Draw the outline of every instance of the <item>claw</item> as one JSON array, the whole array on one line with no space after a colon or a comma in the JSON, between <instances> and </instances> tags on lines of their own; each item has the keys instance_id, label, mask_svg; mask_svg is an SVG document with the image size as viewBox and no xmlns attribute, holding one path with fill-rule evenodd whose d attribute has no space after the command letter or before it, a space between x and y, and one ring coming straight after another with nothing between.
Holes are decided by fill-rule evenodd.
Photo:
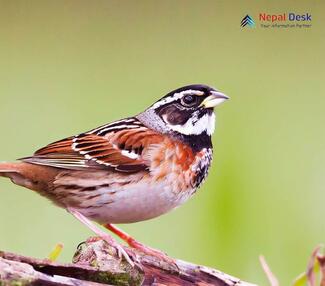
<instances>
[{"instance_id":1,"label":"claw","mask_svg":"<svg viewBox=\"0 0 325 286\"><path fill-rule=\"evenodd\" d=\"M121 258L123 257L133 268L135 265L131 258L130 257L126 252L121 245L120 245L115 241L110 240L112 239L108 239L105 237L102 238L110 244L110 245L116 249L118 257Z\"/></svg>"}]
</instances>

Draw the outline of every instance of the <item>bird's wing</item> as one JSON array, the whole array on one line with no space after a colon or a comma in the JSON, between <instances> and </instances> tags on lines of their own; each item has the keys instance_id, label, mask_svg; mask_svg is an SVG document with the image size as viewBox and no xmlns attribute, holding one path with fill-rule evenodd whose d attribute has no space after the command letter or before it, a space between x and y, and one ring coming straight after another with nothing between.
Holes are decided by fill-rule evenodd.
<instances>
[{"instance_id":1,"label":"bird's wing","mask_svg":"<svg viewBox=\"0 0 325 286\"><path fill-rule=\"evenodd\" d=\"M143 171L148 169L149 163L143 154L150 145L159 143L162 139L160 134L146 127L135 118L128 118L123 120L117 121L100 127L84 133L55 142L35 152L33 156L21 159L22 161L30 163L60 168L77 170L94 169L106 169L118 172L135 173L133 172Z\"/></svg>"}]
</instances>

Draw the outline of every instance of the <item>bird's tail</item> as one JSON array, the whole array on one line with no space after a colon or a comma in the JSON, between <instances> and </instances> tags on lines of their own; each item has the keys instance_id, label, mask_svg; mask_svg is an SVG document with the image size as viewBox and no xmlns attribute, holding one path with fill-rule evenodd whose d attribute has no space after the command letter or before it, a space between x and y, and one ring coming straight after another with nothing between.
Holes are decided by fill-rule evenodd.
<instances>
[{"instance_id":1,"label":"bird's tail","mask_svg":"<svg viewBox=\"0 0 325 286\"><path fill-rule=\"evenodd\" d=\"M48 187L48 183L52 182L59 171L55 168L48 167L22 162L0 162L0 177L6 177L10 179L14 183L21 186L40 192Z\"/></svg>"},{"instance_id":2,"label":"bird's tail","mask_svg":"<svg viewBox=\"0 0 325 286\"><path fill-rule=\"evenodd\" d=\"M12 182L18 185L34 190L38 191L40 189L39 186L39 173L43 174L39 170L39 166L34 165L22 162L0 162L0 177L5 177L9 178Z\"/></svg>"},{"instance_id":3,"label":"bird's tail","mask_svg":"<svg viewBox=\"0 0 325 286\"><path fill-rule=\"evenodd\" d=\"M19 172L17 165L20 163L14 163L0 162L0 176L5 177L9 177L10 179L10 174Z\"/></svg>"},{"instance_id":4,"label":"bird's tail","mask_svg":"<svg viewBox=\"0 0 325 286\"><path fill-rule=\"evenodd\" d=\"M0 177L6 177L10 179L15 183L19 185L25 185L23 184L22 183L23 177L22 173L21 166L22 163L18 162L0 162Z\"/></svg>"}]
</instances>

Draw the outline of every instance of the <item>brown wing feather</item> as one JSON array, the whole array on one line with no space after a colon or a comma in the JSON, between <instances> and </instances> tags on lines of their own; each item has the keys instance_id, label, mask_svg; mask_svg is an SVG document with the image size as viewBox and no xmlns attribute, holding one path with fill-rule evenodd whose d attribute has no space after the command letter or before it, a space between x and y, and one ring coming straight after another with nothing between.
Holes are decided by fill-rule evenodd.
<instances>
[{"instance_id":1,"label":"brown wing feather","mask_svg":"<svg viewBox=\"0 0 325 286\"><path fill-rule=\"evenodd\" d=\"M156 144L162 141L161 135L143 126L141 127L117 130L107 133L103 136L92 133L84 133L74 137L70 137L50 144L47 146L36 151L33 156L20 159L26 162L43 165L51 166L60 168L81 170L86 168L105 169L121 172L135 172L147 170L149 162L146 161L144 154L151 144Z\"/></svg>"},{"instance_id":2,"label":"brown wing feather","mask_svg":"<svg viewBox=\"0 0 325 286\"><path fill-rule=\"evenodd\" d=\"M73 142L73 137L69 137L59 141L54 142L38 150L33 154L36 155L44 155L56 153L64 153L62 154L71 153L75 153L72 149L71 147Z\"/></svg>"}]
</instances>

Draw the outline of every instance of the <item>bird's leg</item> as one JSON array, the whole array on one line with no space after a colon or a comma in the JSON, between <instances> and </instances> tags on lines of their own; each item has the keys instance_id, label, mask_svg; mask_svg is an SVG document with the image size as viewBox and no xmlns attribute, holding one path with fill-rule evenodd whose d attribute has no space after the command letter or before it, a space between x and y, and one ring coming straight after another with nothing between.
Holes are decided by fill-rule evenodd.
<instances>
[{"instance_id":1,"label":"bird's leg","mask_svg":"<svg viewBox=\"0 0 325 286\"><path fill-rule=\"evenodd\" d=\"M86 217L79 212L72 208L67 208L67 211L71 214L90 229L97 235L106 241L113 247L117 250L119 257L123 256L130 265L134 266L134 263L126 252L122 247L122 246L115 241L113 237L112 237L108 234L100 229Z\"/></svg>"},{"instance_id":2,"label":"bird's leg","mask_svg":"<svg viewBox=\"0 0 325 286\"><path fill-rule=\"evenodd\" d=\"M163 252L159 250L154 249L144 245L136 240L128 234L112 224L104 224L103 226L114 233L124 241L131 247L136 249L146 254L161 258L161 259L166 260L170 260L170 258Z\"/></svg>"}]
</instances>

